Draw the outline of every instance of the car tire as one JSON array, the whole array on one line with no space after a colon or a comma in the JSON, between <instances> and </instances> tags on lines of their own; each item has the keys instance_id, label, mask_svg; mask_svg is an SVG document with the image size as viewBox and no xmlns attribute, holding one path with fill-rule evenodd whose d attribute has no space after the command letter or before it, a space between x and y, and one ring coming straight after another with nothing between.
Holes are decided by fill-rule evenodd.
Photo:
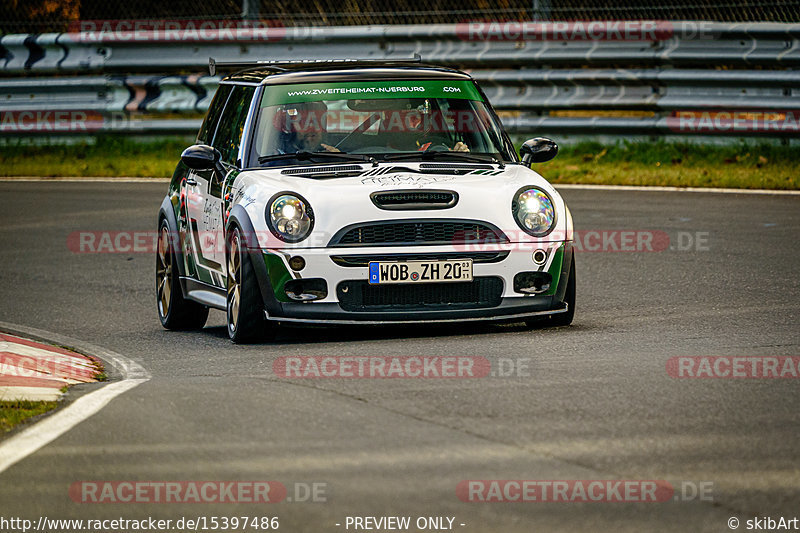
<instances>
[{"instance_id":1,"label":"car tire","mask_svg":"<svg viewBox=\"0 0 800 533\"><path fill-rule=\"evenodd\" d=\"M235 343L240 344L255 342L264 337L267 325L263 313L263 308L260 292L251 261L249 255L243 247L243 241L241 232L237 226L229 234L227 242L227 254L226 258L228 267L226 306L226 319L229 338Z\"/></svg>"},{"instance_id":2,"label":"car tire","mask_svg":"<svg viewBox=\"0 0 800 533\"><path fill-rule=\"evenodd\" d=\"M575 312L576 290L576 275L575 260L573 255L570 265L570 270L565 295L564 301L568 306L567 312L550 315L542 319L532 319L526 320L526 325L530 327L554 327L569 326L573 321Z\"/></svg>"},{"instance_id":3,"label":"car tire","mask_svg":"<svg viewBox=\"0 0 800 533\"><path fill-rule=\"evenodd\" d=\"M158 314L163 328L171 330L180 330L201 329L205 324L207 320L209 309L201 304L185 299L181 287L177 265L177 252L167 221L162 218L159 228L156 255L156 301Z\"/></svg>"}]
</instances>

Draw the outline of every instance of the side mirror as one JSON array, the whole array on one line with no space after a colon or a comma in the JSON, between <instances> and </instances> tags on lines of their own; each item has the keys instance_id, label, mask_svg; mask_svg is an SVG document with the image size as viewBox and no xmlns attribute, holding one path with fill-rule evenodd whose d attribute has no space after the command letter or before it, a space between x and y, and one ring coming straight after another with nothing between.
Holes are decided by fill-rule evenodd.
<instances>
[{"instance_id":1,"label":"side mirror","mask_svg":"<svg viewBox=\"0 0 800 533\"><path fill-rule=\"evenodd\" d=\"M184 150L181 156L181 161L191 169L200 171L213 169L220 158L220 153L215 149L210 146L200 144L191 146Z\"/></svg>"},{"instance_id":2,"label":"side mirror","mask_svg":"<svg viewBox=\"0 0 800 533\"><path fill-rule=\"evenodd\" d=\"M200 171L214 170L220 180L224 178L225 174L225 170L220 163L221 155L218 150L208 145L201 144L191 146L184 150L181 156L181 161L188 167L193 170Z\"/></svg>"},{"instance_id":3,"label":"side mirror","mask_svg":"<svg viewBox=\"0 0 800 533\"><path fill-rule=\"evenodd\" d=\"M548 161L554 158L558 152L558 145L553 140L542 137L538 137L526 141L520 148L520 153L523 163L528 166L534 163L540 163Z\"/></svg>"}]
</instances>

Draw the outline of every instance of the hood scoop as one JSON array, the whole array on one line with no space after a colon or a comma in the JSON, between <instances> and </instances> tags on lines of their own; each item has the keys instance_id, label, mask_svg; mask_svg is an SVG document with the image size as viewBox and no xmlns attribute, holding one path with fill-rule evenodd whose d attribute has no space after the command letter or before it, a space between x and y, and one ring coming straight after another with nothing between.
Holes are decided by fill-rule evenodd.
<instances>
[{"instance_id":1,"label":"hood scoop","mask_svg":"<svg viewBox=\"0 0 800 533\"><path fill-rule=\"evenodd\" d=\"M420 172L432 174L450 174L465 175L480 170L494 170L494 166L488 165L475 164L471 165L456 165L432 163L422 163L420 166Z\"/></svg>"},{"instance_id":2,"label":"hood scoop","mask_svg":"<svg viewBox=\"0 0 800 533\"><path fill-rule=\"evenodd\" d=\"M421 210L444 209L451 208L457 204L458 200L458 195L455 191L426 189L413 189L411 190L399 190L375 192L370 195L372 202L379 208L385 210Z\"/></svg>"},{"instance_id":3,"label":"hood scoop","mask_svg":"<svg viewBox=\"0 0 800 533\"><path fill-rule=\"evenodd\" d=\"M328 178L333 178L352 177L361 175L364 171L363 167L356 165L339 165L335 166L327 166L323 167L317 166L309 167L293 168L282 170L281 174L321 179Z\"/></svg>"}]
</instances>

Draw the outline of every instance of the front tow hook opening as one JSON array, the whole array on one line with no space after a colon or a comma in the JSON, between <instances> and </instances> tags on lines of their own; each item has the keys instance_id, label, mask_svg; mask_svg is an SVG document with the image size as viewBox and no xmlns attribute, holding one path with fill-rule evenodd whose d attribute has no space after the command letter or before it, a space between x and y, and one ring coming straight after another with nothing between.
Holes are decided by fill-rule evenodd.
<instances>
[{"instance_id":1,"label":"front tow hook opening","mask_svg":"<svg viewBox=\"0 0 800 533\"><path fill-rule=\"evenodd\" d=\"M550 273L546 272L519 272L514 279L514 291L523 294L540 294L545 293L550 290L552 282L552 277Z\"/></svg>"},{"instance_id":2,"label":"front tow hook opening","mask_svg":"<svg viewBox=\"0 0 800 533\"><path fill-rule=\"evenodd\" d=\"M289 280L284 286L284 293L290 300L304 302L308 302L326 298L328 294L327 282L321 278L311 278L307 279L303 279Z\"/></svg>"}]
</instances>

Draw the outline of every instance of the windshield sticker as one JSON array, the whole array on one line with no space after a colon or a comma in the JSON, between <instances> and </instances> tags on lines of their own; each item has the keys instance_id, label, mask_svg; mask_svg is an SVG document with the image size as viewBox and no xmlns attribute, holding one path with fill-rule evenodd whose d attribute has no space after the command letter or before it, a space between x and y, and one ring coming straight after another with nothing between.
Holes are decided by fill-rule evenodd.
<instances>
[{"instance_id":1,"label":"windshield sticker","mask_svg":"<svg viewBox=\"0 0 800 533\"><path fill-rule=\"evenodd\" d=\"M318 101L408 98L439 98L484 101L474 83L467 80L417 80L411 81L324 83L314 83L267 86L262 101L262 107L285 104Z\"/></svg>"}]
</instances>

